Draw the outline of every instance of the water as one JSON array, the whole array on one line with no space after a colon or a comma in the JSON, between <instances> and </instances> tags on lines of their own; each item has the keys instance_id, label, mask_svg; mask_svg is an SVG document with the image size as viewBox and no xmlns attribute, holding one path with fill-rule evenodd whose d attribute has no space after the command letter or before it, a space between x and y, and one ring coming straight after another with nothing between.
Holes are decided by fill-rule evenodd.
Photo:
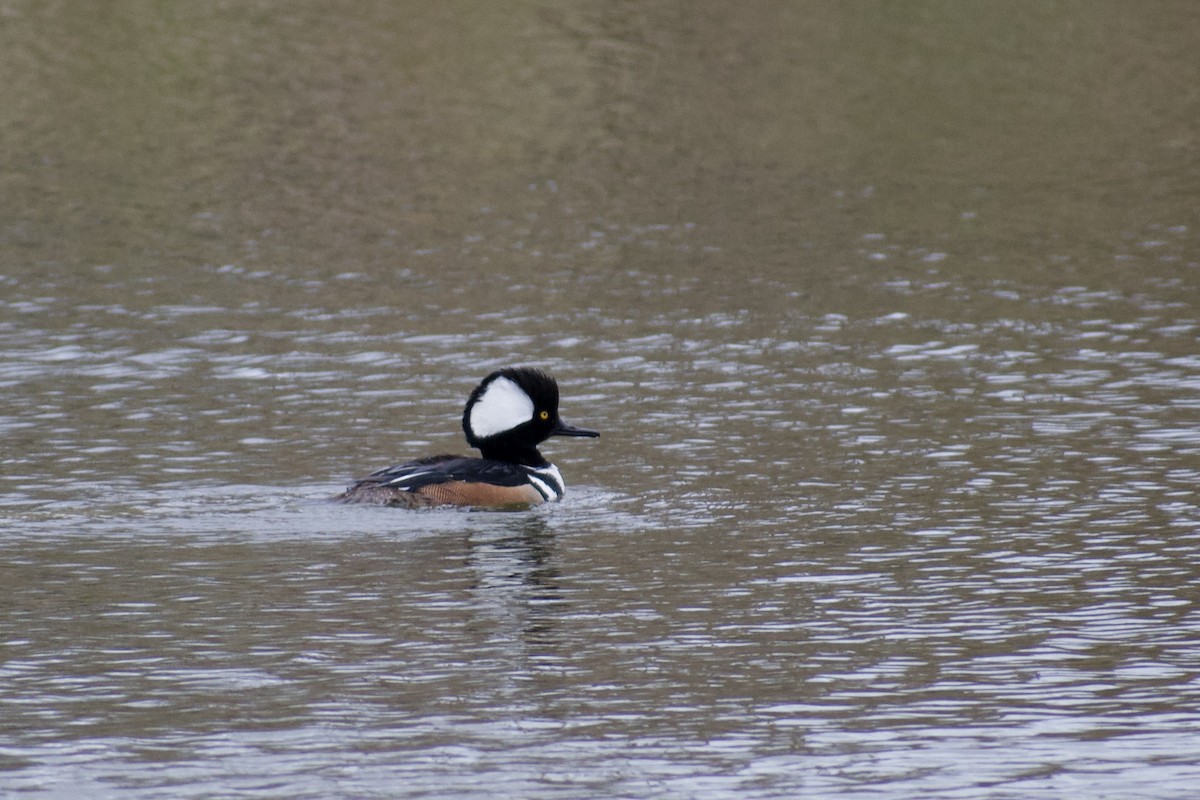
<instances>
[{"instance_id":1,"label":"water","mask_svg":"<svg viewBox=\"0 0 1200 800\"><path fill-rule=\"evenodd\" d=\"M914 3L888 10L818 3L740 8L543 5L459 13L393 4L204 5L175 9L133 2L91 12L12 2L0 10L0 143L6 156L0 195L0 790L15 797L1042 797L1185 798L1200 779L1200 498L1200 267L1194 42L1200 19L1186 4L1129 10L1119 2L995 11L981 4ZM565 417L604 436L548 444L569 486L564 503L521 513L386 510L326 503L354 476L418 454L464 450L457 420L469 389L493 367L537 363L559 376Z\"/></svg>"}]
</instances>

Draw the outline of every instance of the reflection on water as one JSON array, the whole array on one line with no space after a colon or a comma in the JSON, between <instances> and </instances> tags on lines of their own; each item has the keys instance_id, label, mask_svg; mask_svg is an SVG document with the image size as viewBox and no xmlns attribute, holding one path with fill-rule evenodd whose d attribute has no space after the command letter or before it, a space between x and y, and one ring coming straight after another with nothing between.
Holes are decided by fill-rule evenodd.
<instances>
[{"instance_id":1,"label":"reflection on water","mask_svg":"<svg viewBox=\"0 0 1200 800\"><path fill-rule=\"evenodd\" d=\"M0 789L17 796L735 796L742 797L1189 796L1199 777L1200 626L1195 589L1200 552L1200 365L1195 141L1190 132L1195 13L1167 6L1130 15L1114 3L1078 19L1062 8L993 13L928 3L872 13L831 4L749 10L533 7L466 18L380 3L334 19L318 6L93 12L68 19L51 7L4 8L0 65L21 78L0 90L0 135L13 158L0 195L0 563ZM558 374L565 416L606 434L589 452L547 444L569 487L565 502L522 514L336 507L325 500L362 472L415 454L465 450L458 421L467 391L495 365L536 362Z\"/></svg>"}]
</instances>

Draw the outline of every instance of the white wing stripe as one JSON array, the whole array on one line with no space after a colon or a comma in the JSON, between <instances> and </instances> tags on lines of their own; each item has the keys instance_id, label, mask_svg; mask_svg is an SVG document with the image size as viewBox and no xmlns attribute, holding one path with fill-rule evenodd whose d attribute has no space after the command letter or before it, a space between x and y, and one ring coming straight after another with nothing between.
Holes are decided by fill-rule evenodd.
<instances>
[{"instance_id":1,"label":"white wing stripe","mask_svg":"<svg viewBox=\"0 0 1200 800\"><path fill-rule=\"evenodd\" d=\"M434 471L428 470L418 472L405 474L388 481L385 485L397 487L403 487L403 485L419 477L432 474Z\"/></svg>"}]
</instances>

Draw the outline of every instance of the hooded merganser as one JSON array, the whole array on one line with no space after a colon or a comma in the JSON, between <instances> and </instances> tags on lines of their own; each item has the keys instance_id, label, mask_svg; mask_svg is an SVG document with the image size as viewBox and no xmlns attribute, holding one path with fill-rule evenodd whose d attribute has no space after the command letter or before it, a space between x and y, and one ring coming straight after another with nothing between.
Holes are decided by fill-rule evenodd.
<instances>
[{"instance_id":1,"label":"hooded merganser","mask_svg":"<svg viewBox=\"0 0 1200 800\"><path fill-rule=\"evenodd\" d=\"M598 432L566 424L558 415L559 391L555 379L537 368L521 367L501 369L490 374L470 393L461 421L468 445L481 451L482 458L447 455L432 456L379 470L363 478L334 499L343 502L362 502L413 508L440 505L482 506L529 506L563 498L564 484L558 469L541 455L536 446L551 436L599 437Z\"/></svg>"}]
</instances>

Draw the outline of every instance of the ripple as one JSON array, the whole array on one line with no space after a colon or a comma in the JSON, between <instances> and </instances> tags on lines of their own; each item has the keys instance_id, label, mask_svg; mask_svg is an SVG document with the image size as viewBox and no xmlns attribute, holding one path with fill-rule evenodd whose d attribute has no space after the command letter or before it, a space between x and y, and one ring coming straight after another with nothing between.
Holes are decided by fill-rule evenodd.
<instances>
[{"instance_id":1,"label":"ripple","mask_svg":"<svg viewBox=\"0 0 1200 800\"><path fill-rule=\"evenodd\" d=\"M520 290L517 307L483 316L448 303L424 318L371 302L355 308L292 306L264 327L249 306L220 311L203 301L85 309L69 335L53 339L33 306L0 330L5 353L0 428L18 443L5 451L0 506L10 615L1 634L6 785L37 789L76 769L129 796L154 796L211 779L214 763L239 765L221 785L315 796L391 784L445 794L447 786L545 791L550 774L564 794L643 794L653 780L670 791L790 797L801 775L809 791L950 796L985 779L1007 793L1060 793L1100 772L1135 797L1141 768L1131 754L1173 764L1167 782L1192 778L1200 635L1190 594L1200 545L1191 323L1183 310L1095 289L911 280L849 314L798 305L780 314L688 306L700 288L641 273L638 285L669 289L681 304L632 319L625 308L540 309ZM539 351L563 383L563 413L605 431L590 450L548 442L571 487L565 503L520 514L443 511L410 514L324 502L354 473L417 452L461 449L460 404L481 371Z\"/></svg>"}]
</instances>

